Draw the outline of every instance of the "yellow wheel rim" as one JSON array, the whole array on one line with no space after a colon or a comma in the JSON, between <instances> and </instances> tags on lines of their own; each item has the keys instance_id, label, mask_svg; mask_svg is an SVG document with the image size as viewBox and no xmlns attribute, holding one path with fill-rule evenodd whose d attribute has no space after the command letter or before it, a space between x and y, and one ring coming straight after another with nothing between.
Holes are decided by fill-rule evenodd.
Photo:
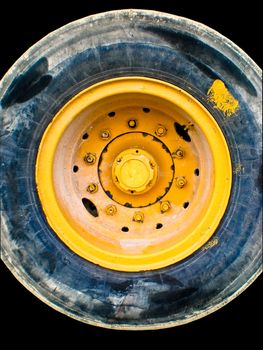
<instances>
[{"instance_id":1,"label":"yellow wheel rim","mask_svg":"<svg viewBox=\"0 0 263 350\"><path fill-rule=\"evenodd\" d=\"M48 222L56 234L72 251L91 262L110 269L122 271L140 271L158 269L180 261L190 255L205 244L214 233L225 212L231 191L232 172L229 152L224 136L211 114L191 95L175 86L165 82L153 79L140 77L126 77L103 81L84 90L67 103L57 114L47 128L40 143L36 166L36 179L39 198Z\"/></svg>"}]
</instances>

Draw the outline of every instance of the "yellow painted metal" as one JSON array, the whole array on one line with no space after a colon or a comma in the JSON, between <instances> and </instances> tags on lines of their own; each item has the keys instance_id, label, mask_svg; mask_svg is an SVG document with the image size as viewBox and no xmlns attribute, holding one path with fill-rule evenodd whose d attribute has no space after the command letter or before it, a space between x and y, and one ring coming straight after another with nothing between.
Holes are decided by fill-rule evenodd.
<instances>
[{"instance_id":1,"label":"yellow painted metal","mask_svg":"<svg viewBox=\"0 0 263 350\"><path fill-rule=\"evenodd\" d=\"M164 202L160 202L160 209L161 213L165 213L171 209L171 205L169 201L162 201Z\"/></svg>"},{"instance_id":2,"label":"yellow painted metal","mask_svg":"<svg viewBox=\"0 0 263 350\"><path fill-rule=\"evenodd\" d=\"M87 191L90 193L96 193L98 190L98 185L96 183L92 183L87 186Z\"/></svg>"},{"instance_id":3,"label":"yellow painted metal","mask_svg":"<svg viewBox=\"0 0 263 350\"><path fill-rule=\"evenodd\" d=\"M137 124L136 121L137 120L130 120L129 119L128 124L130 128L135 128Z\"/></svg>"},{"instance_id":4,"label":"yellow painted metal","mask_svg":"<svg viewBox=\"0 0 263 350\"><path fill-rule=\"evenodd\" d=\"M187 181L184 176L180 176L180 177L175 178L175 182L177 187L180 188L182 188L186 185Z\"/></svg>"},{"instance_id":5,"label":"yellow painted metal","mask_svg":"<svg viewBox=\"0 0 263 350\"><path fill-rule=\"evenodd\" d=\"M135 212L133 217L133 221L140 223L143 223L144 219L144 213L142 212Z\"/></svg>"},{"instance_id":6,"label":"yellow painted metal","mask_svg":"<svg viewBox=\"0 0 263 350\"><path fill-rule=\"evenodd\" d=\"M116 128L120 136L115 138L112 142L107 145L107 152L102 153L99 169L100 182L104 190L112 195L113 200L123 205L128 202L134 207L145 207L156 202L157 198L165 195L166 189L173 180L173 171L174 163L170 152L164 149L164 143L157 142L157 138L153 143L153 135L136 132L125 133L126 124L123 128L116 119ZM146 174L150 175L148 181L139 188L130 188L122 182L122 187L116 180L114 173L117 162L120 159L119 154L125 154L124 161L129 157L137 161L134 163L139 167L133 168L134 162L129 163L129 169L135 173L138 169L137 176L129 177L131 181L142 181ZM152 122L148 121L148 125L151 126L154 132L155 120L152 114ZM142 155L136 159L136 150ZM144 172L139 175L138 173L145 165ZM135 154L131 156L131 149L134 149ZM144 163L137 162L141 158ZM188 158L189 163L192 163L192 159ZM177 197L182 203L183 198ZM156 166L153 169L148 166ZM96 124L93 129L97 129ZM121 161L121 165L125 162ZM187 192L183 195L187 196ZM144 129L146 127L142 125Z\"/></svg>"},{"instance_id":7,"label":"yellow painted metal","mask_svg":"<svg viewBox=\"0 0 263 350\"><path fill-rule=\"evenodd\" d=\"M141 271L162 268L185 258L204 245L215 231L224 214L230 194L232 177L230 156L224 136L211 114L192 96L174 85L154 79L138 77L124 77L101 82L86 89L69 101L56 115L46 130L42 138L38 153L36 165L36 181L40 201L49 224L64 243L77 254L94 263L110 269L122 271ZM168 133L161 138L170 152L169 158L175 169L175 177L185 176L188 185L180 189L173 184L161 201L141 209L144 222L139 224L132 219L137 216L133 209L114 202L101 190L91 195L100 215L95 218L85 211L79 197L80 207L73 211L70 204L81 190L82 183L86 194L87 180L93 182L97 180L97 162L84 171L87 164L84 160L86 154L100 154L105 146L105 141L96 130L97 142L79 144L78 155L83 168L78 184L80 189L73 193L66 193L68 188L72 190L72 181L64 188L59 181L68 176L59 165L65 160L66 168L69 157L63 157L63 144L69 144L70 130L75 127L84 130L79 121L86 120L89 114L89 124L84 128L89 130L89 141L92 136L93 127L97 124L97 131L103 130L106 126L110 132L112 140L119 136L123 139L122 146L110 143L108 149L113 145L112 162L123 151L143 144L143 150L152 155L160 170L162 161L155 152L150 151L159 142L148 142L144 134L140 137L139 132L154 133L161 116L166 119L165 124ZM191 123L195 126L188 129L193 142L186 142L176 135L173 124L175 120L186 126ZM128 122L137 112L136 137L128 138ZM134 199L148 196L152 192L159 192L159 169L158 180L151 190L136 196L130 196ZM124 232L111 229L126 223L129 215L130 232ZM118 112L114 118L107 117L112 108L121 113L125 110L126 120L118 117ZM183 149L183 158L172 158L171 153L178 149ZM143 107L151 108L153 112L150 119L144 114ZM164 226L159 230L154 230L157 220ZM196 177L193 172L196 167L200 168L200 176ZM115 210L104 209L107 204L116 206ZM107 153L103 153L101 164L105 161ZM114 221L110 216L114 211ZM76 147L71 148L74 155ZM120 190L124 197L127 194Z\"/></svg>"},{"instance_id":8,"label":"yellow painted metal","mask_svg":"<svg viewBox=\"0 0 263 350\"><path fill-rule=\"evenodd\" d=\"M116 214L117 213L117 209L115 205L108 205L106 208L106 214L112 216Z\"/></svg>"},{"instance_id":9,"label":"yellow painted metal","mask_svg":"<svg viewBox=\"0 0 263 350\"><path fill-rule=\"evenodd\" d=\"M175 158L182 159L184 156L184 152L183 150L179 148L180 149L175 150L177 151L172 152L172 157Z\"/></svg>"},{"instance_id":10,"label":"yellow painted metal","mask_svg":"<svg viewBox=\"0 0 263 350\"><path fill-rule=\"evenodd\" d=\"M109 139L111 135L110 136L110 131L106 129L107 130L102 130L100 133L100 137L104 140L108 140Z\"/></svg>"},{"instance_id":11,"label":"yellow painted metal","mask_svg":"<svg viewBox=\"0 0 263 350\"><path fill-rule=\"evenodd\" d=\"M87 153L86 155L85 153L84 160L88 165L92 165L95 164L96 160L96 155L92 153Z\"/></svg>"},{"instance_id":12,"label":"yellow painted metal","mask_svg":"<svg viewBox=\"0 0 263 350\"><path fill-rule=\"evenodd\" d=\"M147 152L143 150L136 148L128 149L120 153L116 158L113 164L112 171L112 175L113 181L117 187L119 187L121 190L133 195L141 194L151 189L151 187L155 184L157 177L158 172L158 168L156 163L152 156Z\"/></svg>"},{"instance_id":13,"label":"yellow painted metal","mask_svg":"<svg viewBox=\"0 0 263 350\"><path fill-rule=\"evenodd\" d=\"M158 125L155 131L155 133L158 137L162 137L166 135L167 131L166 127L162 125Z\"/></svg>"}]
</instances>

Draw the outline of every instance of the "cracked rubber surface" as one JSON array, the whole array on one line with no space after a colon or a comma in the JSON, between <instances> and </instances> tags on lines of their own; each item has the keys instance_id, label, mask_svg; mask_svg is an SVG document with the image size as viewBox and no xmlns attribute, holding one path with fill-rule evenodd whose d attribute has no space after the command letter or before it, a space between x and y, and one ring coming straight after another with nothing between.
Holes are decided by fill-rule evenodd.
<instances>
[{"instance_id":1,"label":"cracked rubber surface","mask_svg":"<svg viewBox=\"0 0 263 350\"><path fill-rule=\"evenodd\" d=\"M89 324L120 329L150 329L168 327L192 321L214 311L235 297L249 285L261 271L261 154L261 71L249 57L226 38L199 23L171 15L141 10L122 10L91 16L69 24L50 34L31 48L16 62L3 79L0 86L1 106L1 174L0 178L1 204L1 252L4 262L22 284L42 300L59 311ZM107 270L82 259L69 250L49 227L42 212L35 186L35 161L39 143L45 129L57 111L79 91L101 80L128 75L140 75L164 80L183 88L199 100L212 114L220 126L227 140L231 155L233 170L233 186L229 205L219 227L208 243L187 259L166 268L150 272L138 273L126 273ZM233 96L237 98L239 106L235 114L228 118L208 101L207 92L216 78L222 80Z\"/></svg>"}]
</instances>

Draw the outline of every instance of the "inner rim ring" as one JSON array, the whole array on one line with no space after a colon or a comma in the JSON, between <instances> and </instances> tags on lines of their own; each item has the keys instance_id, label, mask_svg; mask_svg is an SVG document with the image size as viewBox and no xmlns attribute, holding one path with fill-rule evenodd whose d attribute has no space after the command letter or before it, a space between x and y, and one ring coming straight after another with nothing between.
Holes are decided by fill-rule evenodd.
<instances>
[{"instance_id":1,"label":"inner rim ring","mask_svg":"<svg viewBox=\"0 0 263 350\"><path fill-rule=\"evenodd\" d=\"M173 180L175 172L175 167L173 159L171 152L167 146L159 139L153 135L152 134L139 131L134 131L136 132L129 132L119 135L113 139L105 146L100 155L100 157L98 163L98 175L100 182L101 185L104 191L108 197L117 203L125 206L128 208L142 208L147 207L154 204L162 199L170 189L173 183ZM170 169L171 171L171 177L169 181L168 180L167 185L164 189L164 192L155 198L155 200L144 205L132 205L132 197L131 199L131 203L127 202L128 204L123 203L119 201L113 196L111 192L106 189L103 184L102 177L101 164L103 161L103 156L108 150L111 144L115 141L130 134L143 134L143 137L149 136L150 137L156 142L160 143L163 150L170 155L170 157L172 165ZM139 148L141 147L137 147L135 148Z\"/></svg>"}]
</instances>

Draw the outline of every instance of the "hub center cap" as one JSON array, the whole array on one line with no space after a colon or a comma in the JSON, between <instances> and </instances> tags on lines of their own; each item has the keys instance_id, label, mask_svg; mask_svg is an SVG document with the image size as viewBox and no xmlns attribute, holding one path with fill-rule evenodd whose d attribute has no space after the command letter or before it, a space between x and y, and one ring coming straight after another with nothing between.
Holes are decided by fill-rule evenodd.
<instances>
[{"instance_id":1,"label":"hub center cap","mask_svg":"<svg viewBox=\"0 0 263 350\"><path fill-rule=\"evenodd\" d=\"M147 152L143 150L136 148L132 148L124 151L119 154L114 161L112 169L112 173L113 181L118 188L127 193L134 194L132 195L140 194L147 191L155 184L157 176L158 171L156 162L151 155Z\"/></svg>"}]
</instances>

